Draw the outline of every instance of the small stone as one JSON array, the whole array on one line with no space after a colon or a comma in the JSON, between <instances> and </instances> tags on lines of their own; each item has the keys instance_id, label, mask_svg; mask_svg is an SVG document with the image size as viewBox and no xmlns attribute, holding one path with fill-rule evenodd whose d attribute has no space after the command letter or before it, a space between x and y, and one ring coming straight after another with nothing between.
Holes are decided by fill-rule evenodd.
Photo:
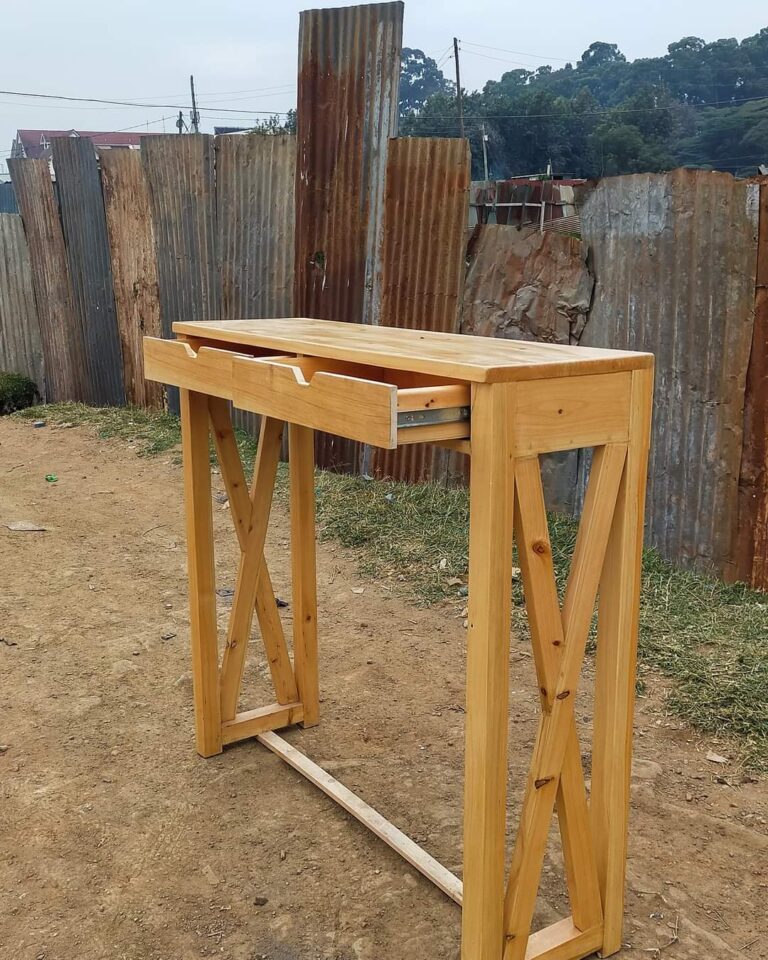
<instances>
[{"instance_id":1,"label":"small stone","mask_svg":"<svg viewBox=\"0 0 768 960\"><path fill-rule=\"evenodd\" d=\"M172 609L172 603L168 601L167 600L164 604L164 608L167 609Z\"/></svg>"},{"instance_id":2,"label":"small stone","mask_svg":"<svg viewBox=\"0 0 768 960\"><path fill-rule=\"evenodd\" d=\"M468 586L464 586L460 587L457 592L460 597L467 597L468 595Z\"/></svg>"},{"instance_id":3,"label":"small stone","mask_svg":"<svg viewBox=\"0 0 768 960\"><path fill-rule=\"evenodd\" d=\"M693 800L693 794L687 791L686 796L686 801L688 802L692 802Z\"/></svg>"},{"instance_id":4,"label":"small stone","mask_svg":"<svg viewBox=\"0 0 768 960\"><path fill-rule=\"evenodd\" d=\"M662 766L655 761L638 758L632 760L632 776L638 779L645 780L654 780L658 778L663 771Z\"/></svg>"},{"instance_id":5,"label":"small stone","mask_svg":"<svg viewBox=\"0 0 768 960\"><path fill-rule=\"evenodd\" d=\"M286 851L284 850L280 850L280 860L283 861L286 859Z\"/></svg>"},{"instance_id":6,"label":"small stone","mask_svg":"<svg viewBox=\"0 0 768 960\"><path fill-rule=\"evenodd\" d=\"M178 635L174 632L166 632L161 635L161 640L166 641L173 639Z\"/></svg>"},{"instance_id":7,"label":"small stone","mask_svg":"<svg viewBox=\"0 0 768 960\"><path fill-rule=\"evenodd\" d=\"M10 748L10 745L4 744L0 744L0 755L7 753Z\"/></svg>"},{"instance_id":8,"label":"small stone","mask_svg":"<svg viewBox=\"0 0 768 960\"><path fill-rule=\"evenodd\" d=\"M269 902L267 897L260 896L256 896L253 901L254 905L260 907L265 906Z\"/></svg>"},{"instance_id":9,"label":"small stone","mask_svg":"<svg viewBox=\"0 0 768 960\"><path fill-rule=\"evenodd\" d=\"M35 422L34 420L32 426L35 428L41 428L46 426L46 421L44 420L36 420Z\"/></svg>"}]
</instances>

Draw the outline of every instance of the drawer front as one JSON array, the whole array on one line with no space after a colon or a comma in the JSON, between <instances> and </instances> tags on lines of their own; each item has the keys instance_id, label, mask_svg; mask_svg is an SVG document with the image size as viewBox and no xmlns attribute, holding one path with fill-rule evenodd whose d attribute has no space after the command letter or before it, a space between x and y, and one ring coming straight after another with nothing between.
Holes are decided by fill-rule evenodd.
<instances>
[{"instance_id":1,"label":"drawer front","mask_svg":"<svg viewBox=\"0 0 768 960\"><path fill-rule=\"evenodd\" d=\"M237 358L233 359L233 403L238 407L268 416L387 448L394 448L397 444L397 389L396 385L320 370L315 371L308 380L301 365L283 361Z\"/></svg>"},{"instance_id":2,"label":"drawer front","mask_svg":"<svg viewBox=\"0 0 768 960\"><path fill-rule=\"evenodd\" d=\"M190 345L182 341L144 337L145 378L151 380L226 399L232 400L232 365L236 355L230 351L201 346L196 353Z\"/></svg>"}]
</instances>

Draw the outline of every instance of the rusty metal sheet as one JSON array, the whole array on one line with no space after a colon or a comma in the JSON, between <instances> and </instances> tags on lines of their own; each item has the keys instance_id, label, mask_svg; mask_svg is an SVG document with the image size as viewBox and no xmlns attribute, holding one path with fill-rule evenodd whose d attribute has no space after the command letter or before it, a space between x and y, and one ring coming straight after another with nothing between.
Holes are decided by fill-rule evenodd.
<instances>
[{"instance_id":1,"label":"rusty metal sheet","mask_svg":"<svg viewBox=\"0 0 768 960\"><path fill-rule=\"evenodd\" d=\"M741 463L738 550L735 577L763 590L768 590L768 178L762 178L759 182L759 227L756 275L754 326L745 393L744 441Z\"/></svg>"},{"instance_id":2,"label":"rusty metal sheet","mask_svg":"<svg viewBox=\"0 0 768 960\"><path fill-rule=\"evenodd\" d=\"M61 137L52 139L52 153L74 305L83 333L87 371L87 401L96 405L121 405L125 403L122 359L117 324L102 190L93 143L85 137Z\"/></svg>"},{"instance_id":3,"label":"rusty metal sheet","mask_svg":"<svg viewBox=\"0 0 768 960\"><path fill-rule=\"evenodd\" d=\"M100 159L105 212L111 262L117 323L120 339L126 397L129 403L142 407L160 409L163 405L163 385L144 379L143 336L161 336L159 294L154 239L148 190L139 153L131 150L110 150L102 152Z\"/></svg>"},{"instance_id":4,"label":"rusty metal sheet","mask_svg":"<svg viewBox=\"0 0 768 960\"><path fill-rule=\"evenodd\" d=\"M221 315L223 319L282 317L293 316L294 248L295 209L294 193L296 138L290 135L276 136L252 134L241 136L221 136L216 138L216 199L219 260L221 264Z\"/></svg>"},{"instance_id":5,"label":"rusty metal sheet","mask_svg":"<svg viewBox=\"0 0 768 960\"><path fill-rule=\"evenodd\" d=\"M5 182L0 182L0 213L18 213L18 206L12 182L9 181Z\"/></svg>"},{"instance_id":6,"label":"rusty metal sheet","mask_svg":"<svg viewBox=\"0 0 768 960\"><path fill-rule=\"evenodd\" d=\"M647 503L648 542L669 559L727 576L732 573L736 545L739 477L743 434L745 382L753 331L758 220L758 186L723 173L679 170L666 174L643 174L601 180L585 198L581 211L583 237L590 247L596 281L594 304L580 342L586 345L646 350L656 354L655 405Z\"/></svg>"},{"instance_id":7,"label":"rusty metal sheet","mask_svg":"<svg viewBox=\"0 0 768 960\"><path fill-rule=\"evenodd\" d=\"M294 197L296 138L291 135L270 136L251 134L216 137L216 193L218 254L221 271L221 312L224 319L283 317L293 315L294 251L295 206ZM260 418L253 413L233 408L234 425L257 436Z\"/></svg>"},{"instance_id":8,"label":"rusty metal sheet","mask_svg":"<svg viewBox=\"0 0 768 960\"><path fill-rule=\"evenodd\" d=\"M404 138L390 141L387 163L383 224L384 237L381 256L381 324L405 328L458 333L460 308L465 269L466 231L471 160L468 140L440 138ZM453 482L464 475L466 458L429 445L419 444L392 451L372 448L364 452L363 472L412 482L439 481Z\"/></svg>"},{"instance_id":9,"label":"rusty metal sheet","mask_svg":"<svg viewBox=\"0 0 768 960\"><path fill-rule=\"evenodd\" d=\"M21 217L17 214L0 213L0 370L25 374L37 384L41 397L45 400L45 388L42 350L37 312L32 283L32 273L28 248Z\"/></svg>"},{"instance_id":10,"label":"rusty metal sheet","mask_svg":"<svg viewBox=\"0 0 768 960\"><path fill-rule=\"evenodd\" d=\"M397 131L403 4L399 2L305 11L300 14L297 124L295 306L297 315L359 323L379 322L379 272L385 168L389 140ZM317 460L322 467L357 471L360 447L350 441L330 436L317 438Z\"/></svg>"},{"instance_id":11,"label":"rusty metal sheet","mask_svg":"<svg viewBox=\"0 0 768 960\"><path fill-rule=\"evenodd\" d=\"M165 337L172 336L172 323L178 320L201 321L221 319L221 288L216 249L215 151L213 136L199 135L158 135L142 138L141 154L149 187L156 247L162 330ZM169 409L178 413L179 407L177 387L167 390Z\"/></svg>"},{"instance_id":12,"label":"rusty metal sheet","mask_svg":"<svg viewBox=\"0 0 768 960\"><path fill-rule=\"evenodd\" d=\"M86 400L87 369L82 329L75 313L63 236L47 160L14 159L7 161L22 216L29 249L34 293L37 306L44 361L47 398L51 401Z\"/></svg>"}]
</instances>

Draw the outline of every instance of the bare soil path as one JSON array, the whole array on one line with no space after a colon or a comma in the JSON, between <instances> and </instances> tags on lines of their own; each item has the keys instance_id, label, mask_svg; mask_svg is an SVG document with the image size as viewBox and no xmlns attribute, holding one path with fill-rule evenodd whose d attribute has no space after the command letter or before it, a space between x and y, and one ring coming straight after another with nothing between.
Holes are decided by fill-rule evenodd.
<instances>
[{"instance_id":1,"label":"bare soil path","mask_svg":"<svg viewBox=\"0 0 768 960\"><path fill-rule=\"evenodd\" d=\"M459 909L256 742L244 743L207 762L196 757L193 746L180 466L171 457L139 458L121 441L98 441L85 429L36 428L7 418L0 421L0 772L0 954L2 960L180 960L203 957L244 960L453 960L458 957ZM360 581L353 559L329 543L318 545L323 698L321 726L286 736L455 870L460 871L464 629L453 608L414 608L380 584ZM768 804L765 784L705 759L710 745L664 715L659 685L639 701L624 958L768 958ZM529 650L513 638L510 781L512 825L535 729L537 705ZM554 841L547 860L538 920L547 921L567 912L558 845ZM267 554L278 594L290 598L286 517L277 506ZM235 545L227 507L215 501L220 589L233 587ZM266 676L256 636L249 670L251 707L267 699ZM3 524L17 520L37 522L46 532L10 532ZM588 726L589 677L579 713ZM221 596L220 624L226 624L227 596ZM290 627L291 607L281 613Z\"/></svg>"}]
</instances>

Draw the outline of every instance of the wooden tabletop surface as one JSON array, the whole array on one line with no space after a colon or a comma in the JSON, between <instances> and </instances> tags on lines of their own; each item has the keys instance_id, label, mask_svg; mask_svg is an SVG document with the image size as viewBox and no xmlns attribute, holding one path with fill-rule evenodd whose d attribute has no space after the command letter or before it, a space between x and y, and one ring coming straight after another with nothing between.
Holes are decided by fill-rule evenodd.
<instances>
[{"instance_id":1,"label":"wooden tabletop surface","mask_svg":"<svg viewBox=\"0 0 768 960\"><path fill-rule=\"evenodd\" d=\"M519 341L302 318L173 323L176 336L220 342L234 348L241 346L259 347L315 357L339 359L391 369L406 370L476 382L498 382L621 371L647 367L653 364L652 354L547 343Z\"/></svg>"}]
</instances>

